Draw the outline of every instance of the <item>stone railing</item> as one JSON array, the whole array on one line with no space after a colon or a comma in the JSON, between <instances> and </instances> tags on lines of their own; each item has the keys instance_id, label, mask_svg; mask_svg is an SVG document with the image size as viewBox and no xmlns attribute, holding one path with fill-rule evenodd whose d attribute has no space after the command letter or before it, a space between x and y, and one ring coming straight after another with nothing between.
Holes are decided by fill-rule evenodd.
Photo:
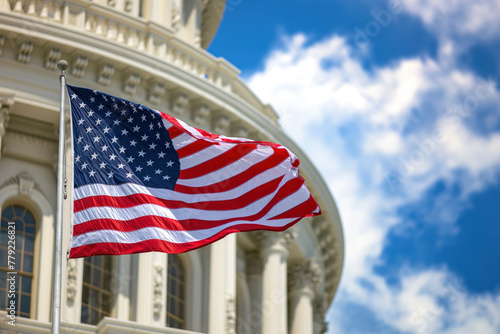
<instances>
[{"instance_id":1,"label":"stone railing","mask_svg":"<svg viewBox=\"0 0 500 334\"><path fill-rule=\"evenodd\" d=\"M226 92L235 94L269 116L274 122L278 119L273 110L263 104L246 86L239 77L239 70L222 58L216 58L203 49L192 44L186 42L176 36L174 30L143 18L105 5L88 0L47 0L43 1L29 0L0 0L0 11L7 12L13 15L21 15L29 18L24 18L25 22L42 23L53 25L64 25L66 29L75 29L113 43L121 44L138 52L145 53L160 60L174 65L194 75L215 85Z\"/></svg>"}]
</instances>

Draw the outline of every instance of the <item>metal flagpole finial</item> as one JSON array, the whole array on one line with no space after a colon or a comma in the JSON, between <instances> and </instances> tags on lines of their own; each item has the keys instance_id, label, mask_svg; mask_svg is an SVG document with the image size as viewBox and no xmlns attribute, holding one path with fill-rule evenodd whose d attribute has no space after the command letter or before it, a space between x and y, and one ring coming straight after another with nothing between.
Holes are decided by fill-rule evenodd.
<instances>
[{"instance_id":1,"label":"metal flagpole finial","mask_svg":"<svg viewBox=\"0 0 500 334\"><path fill-rule=\"evenodd\" d=\"M68 62L65 60L59 60L57 64L57 67L62 73L64 76L64 72L68 67Z\"/></svg>"}]
</instances>

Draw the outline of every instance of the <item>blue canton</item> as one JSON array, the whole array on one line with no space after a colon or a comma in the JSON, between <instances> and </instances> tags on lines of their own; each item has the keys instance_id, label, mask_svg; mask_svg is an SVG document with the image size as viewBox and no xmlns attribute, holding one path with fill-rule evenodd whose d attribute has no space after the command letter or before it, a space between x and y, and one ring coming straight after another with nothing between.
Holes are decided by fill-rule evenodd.
<instances>
[{"instance_id":1,"label":"blue canton","mask_svg":"<svg viewBox=\"0 0 500 334\"><path fill-rule=\"evenodd\" d=\"M134 183L148 187L174 189L180 170L179 158L168 132L163 125L160 113L142 105L96 91L67 85L72 113L74 160L74 183L75 187L91 184L98 184L116 185L128 183Z\"/></svg>"}]
</instances>

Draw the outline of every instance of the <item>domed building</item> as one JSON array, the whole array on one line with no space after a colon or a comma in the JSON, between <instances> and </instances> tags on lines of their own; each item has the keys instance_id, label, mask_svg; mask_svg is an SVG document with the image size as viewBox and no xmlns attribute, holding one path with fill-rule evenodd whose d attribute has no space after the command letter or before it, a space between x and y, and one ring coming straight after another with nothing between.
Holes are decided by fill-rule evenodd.
<instances>
[{"instance_id":1,"label":"domed building","mask_svg":"<svg viewBox=\"0 0 500 334\"><path fill-rule=\"evenodd\" d=\"M322 215L305 219L283 233L262 231L232 234L211 245L182 254L148 253L117 256L100 256L63 261L61 333L159 333L318 334L326 331L325 313L332 302L341 277L344 255L344 245L342 227L335 203L325 183L311 161L280 128L278 116L271 106L262 103L239 77L239 71L224 59L214 57L206 51L220 24L226 0L0 0L0 201L2 218L0 252L0 333L46 333L51 327L51 312L56 201L59 101L60 94L58 60L65 59L70 64L65 76L70 85L91 88L143 104L170 114L192 125L214 133L282 143L299 157L301 174L322 210ZM6 283L7 273L14 271L7 266L9 222L16 222L16 319L13 327L7 313L9 287ZM70 193L72 173L70 122L68 115L66 133L66 176ZM72 204L67 198L64 203L64 250L69 248Z\"/></svg>"}]
</instances>

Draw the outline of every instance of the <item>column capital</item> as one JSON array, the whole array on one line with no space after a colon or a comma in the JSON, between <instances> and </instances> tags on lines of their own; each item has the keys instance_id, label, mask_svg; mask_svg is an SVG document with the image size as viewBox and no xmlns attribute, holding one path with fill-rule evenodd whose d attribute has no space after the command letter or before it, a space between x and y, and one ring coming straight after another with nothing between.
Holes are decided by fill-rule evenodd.
<instances>
[{"instance_id":1,"label":"column capital","mask_svg":"<svg viewBox=\"0 0 500 334\"><path fill-rule=\"evenodd\" d=\"M293 240L294 240L296 236L296 231L290 229L283 232L261 231L256 232L256 238L258 243L261 250L261 255L264 256L270 253L275 252L282 253L286 258L288 255L288 247Z\"/></svg>"},{"instance_id":2,"label":"column capital","mask_svg":"<svg viewBox=\"0 0 500 334\"><path fill-rule=\"evenodd\" d=\"M10 112L14 103L14 97L12 96L0 96L0 137L1 137L5 134L5 130L10 117Z\"/></svg>"},{"instance_id":3,"label":"column capital","mask_svg":"<svg viewBox=\"0 0 500 334\"><path fill-rule=\"evenodd\" d=\"M294 264L289 267L288 274L288 286L290 294L301 293L306 293L313 297L318 284L319 284L321 276L321 271L320 267L315 258L307 258L300 262Z\"/></svg>"}]
</instances>

